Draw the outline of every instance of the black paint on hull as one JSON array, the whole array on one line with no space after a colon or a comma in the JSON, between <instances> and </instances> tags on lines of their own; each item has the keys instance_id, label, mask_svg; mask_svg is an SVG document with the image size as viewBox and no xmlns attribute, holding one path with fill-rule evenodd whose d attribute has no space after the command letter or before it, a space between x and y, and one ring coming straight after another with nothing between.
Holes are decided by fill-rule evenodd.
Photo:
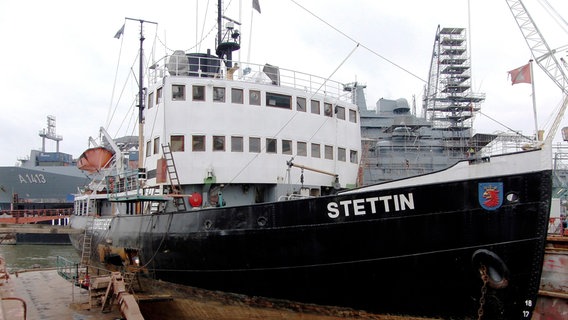
<instances>
[{"instance_id":1,"label":"black paint on hull","mask_svg":"<svg viewBox=\"0 0 568 320\"><path fill-rule=\"evenodd\" d=\"M32 233L22 234L18 233L16 236L16 244L25 244L44 245L42 244L49 245L67 245L72 244L70 240L69 235L65 234L36 234Z\"/></svg>"},{"instance_id":2,"label":"black paint on hull","mask_svg":"<svg viewBox=\"0 0 568 320\"><path fill-rule=\"evenodd\" d=\"M483 284L474 255L481 250L489 250L500 259L484 261L491 270L506 270L507 286L503 288L488 287L483 310L486 317L493 319L529 319L536 301L543 259L551 191L551 174L549 170L535 173L419 186L249 206L200 210L174 214L109 217L95 233L94 243L104 244L111 238L113 247L140 249L140 262L157 279L210 289L327 305L343 306L381 313L449 318L477 318ZM502 205L494 210L482 209L479 191L479 183L503 183ZM384 201L412 194L413 206ZM83 228L87 218L79 216L72 219L72 227ZM336 202L338 217L330 218L329 202ZM80 237L71 239L80 250ZM380 201L368 200L382 197Z\"/></svg>"}]
</instances>

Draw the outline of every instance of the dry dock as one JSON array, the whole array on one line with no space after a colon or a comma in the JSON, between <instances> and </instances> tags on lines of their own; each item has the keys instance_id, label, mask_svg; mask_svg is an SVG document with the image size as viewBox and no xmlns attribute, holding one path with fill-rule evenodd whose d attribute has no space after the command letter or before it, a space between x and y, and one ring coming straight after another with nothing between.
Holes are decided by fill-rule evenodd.
<instances>
[{"instance_id":1,"label":"dry dock","mask_svg":"<svg viewBox=\"0 0 568 320\"><path fill-rule=\"evenodd\" d=\"M228 319L304 319L321 320L344 319L372 319L376 320L425 319L382 315L376 315L348 309L324 307L281 301L275 301L209 291L174 285L158 281L143 280L139 286L147 288L135 295L145 320L158 319L162 320L173 319L213 319L217 320ZM0 295L3 299L1 305L0 319L18 320L22 319L33 320L94 320L119 319L124 318L115 304L110 313L102 313L100 309L89 310L89 292L74 286L58 274L56 270L32 270L30 271L10 274L8 279L1 279ZM19 298L14 300L4 298Z\"/></svg>"},{"instance_id":2,"label":"dry dock","mask_svg":"<svg viewBox=\"0 0 568 320\"><path fill-rule=\"evenodd\" d=\"M71 283L60 276L56 270L33 270L28 272L10 273L7 279L1 279L0 294L2 298L1 302L0 319L5 320L76 320L112 320L121 318L120 312L116 309L110 313L103 313L83 309L88 306L88 291L74 287Z\"/></svg>"}]
</instances>

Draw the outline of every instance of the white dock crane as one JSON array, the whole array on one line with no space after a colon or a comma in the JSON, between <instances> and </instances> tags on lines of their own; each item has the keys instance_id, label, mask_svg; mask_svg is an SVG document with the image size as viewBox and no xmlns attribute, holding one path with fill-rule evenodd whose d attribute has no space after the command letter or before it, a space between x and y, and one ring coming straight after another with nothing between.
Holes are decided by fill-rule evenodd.
<instances>
[{"instance_id":1,"label":"white dock crane","mask_svg":"<svg viewBox=\"0 0 568 320\"><path fill-rule=\"evenodd\" d=\"M535 24L522 1L520 0L506 0L507 3L528 45L535 62L554 82L562 91L564 95L563 103L557 114L549 131L546 137L542 143L550 145L557 131L561 121L568 106L568 79L565 71L559 61L555 56L556 50L551 50L549 46Z\"/></svg>"}]
</instances>

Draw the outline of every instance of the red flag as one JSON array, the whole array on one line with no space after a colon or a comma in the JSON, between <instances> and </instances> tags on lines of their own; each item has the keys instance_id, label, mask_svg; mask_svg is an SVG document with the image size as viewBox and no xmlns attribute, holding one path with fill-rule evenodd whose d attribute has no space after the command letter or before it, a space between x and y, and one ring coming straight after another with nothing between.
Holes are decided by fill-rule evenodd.
<instances>
[{"instance_id":1,"label":"red flag","mask_svg":"<svg viewBox=\"0 0 568 320\"><path fill-rule=\"evenodd\" d=\"M530 63L528 63L528 64L508 72L511 78L512 84L513 85L519 83L532 83L532 81Z\"/></svg>"}]
</instances>

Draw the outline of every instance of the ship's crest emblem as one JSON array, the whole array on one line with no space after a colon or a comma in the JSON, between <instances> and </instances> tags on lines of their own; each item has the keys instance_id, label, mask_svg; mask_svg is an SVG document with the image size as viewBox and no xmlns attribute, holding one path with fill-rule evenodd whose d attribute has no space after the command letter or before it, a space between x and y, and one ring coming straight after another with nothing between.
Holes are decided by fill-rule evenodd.
<instances>
[{"instance_id":1,"label":"ship's crest emblem","mask_svg":"<svg viewBox=\"0 0 568 320\"><path fill-rule=\"evenodd\" d=\"M478 188L478 196L479 202L482 207L487 210L495 210L499 208L502 204L503 200L503 183L499 182L495 182L493 183L479 183Z\"/></svg>"}]
</instances>

